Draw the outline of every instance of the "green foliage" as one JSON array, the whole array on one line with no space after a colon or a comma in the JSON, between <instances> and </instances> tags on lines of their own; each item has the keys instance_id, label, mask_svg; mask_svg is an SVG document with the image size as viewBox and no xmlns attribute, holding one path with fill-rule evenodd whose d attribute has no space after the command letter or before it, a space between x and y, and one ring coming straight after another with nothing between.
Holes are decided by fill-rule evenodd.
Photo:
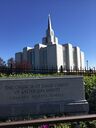
<instances>
[{"instance_id":1,"label":"green foliage","mask_svg":"<svg viewBox=\"0 0 96 128\"><path fill-rule=\"evenodd\" d=\"M93 76L84 76L84 81L85 89L86 99L89 99L90 95L92 91L96 86L96 76L95 75Z\"/></svg>"},{"instance_id":2,"label":"green foliage","mask_svg":"<svg viewBox=\"0 0 96 128\"><path fill-rule=\"evenodd\" d=\"M88 102L89 100L90 112L91 113L96 113L96 88L92 90L94 91L91 92Z\"/></svg>"},{"instance_id":3,"label":"green foliage","mask_svg":"<svg viewBox=\"0 0 96 128\"><path fill-rule=\"evenodd\" d=\"M62 123L60 124L54 125L54 128L70 128L70 123Z\"/></svg>"},{"instance_id":4,"label":"green foliage","mask_svg":"<svg viewBox=\"0 0 96 128\"><path fill-rule=\"evenodd\" d=\"M0 77L1 78L25 78L36 77L40 77L41 75L40 74L36 75L37 74L28 73L16 74L8 74L10 75L2 74L1 72Z\"/></svg>"},{"instance_id":5,"label":"green foliage","mask_svg":"<svg viewBox=\"0 0 96 128\"><path fill-rule=\"evenodd\" d=\"M86 127L84 128L96 128L96 121L89 121L91 122L87 121L86 120L85 125Z\"/></svg>"},{"instance_id":6,"label":"green foliage","mask_svg":"<svg viewBox=\"0 0 96 128\"><path fill-rule=\"evenodd\" d=\"M89 113L96 113L96 76L95 75L93 76L85 76L84 79L85 91L87 101L88 99L89 105Z\"/></svg>"},{"instance_id":7,"label":"green foliage","mask_svg":"<svg viewBox=\"0 0 96 128\"><path fill-rule=\"evenodd\" d=\"M28 73L14 74L9 74L9 75L2 73L0 73L0 78L32 78L39 77L52 76L62 76L63 74L62 73L58 74L59 73L49 74L38 74Z\"/></svg>"}]
</instances>

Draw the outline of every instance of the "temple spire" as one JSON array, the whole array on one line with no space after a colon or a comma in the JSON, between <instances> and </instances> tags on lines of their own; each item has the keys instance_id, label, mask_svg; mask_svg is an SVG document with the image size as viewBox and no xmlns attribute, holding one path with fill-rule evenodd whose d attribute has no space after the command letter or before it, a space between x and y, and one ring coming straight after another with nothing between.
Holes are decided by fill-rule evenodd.
<instances>
[{"instance_id":1,"label":"temple spire","mask_svg":"<svg viewBox=\"0 0 96 128\"><path fill-rule=\"evenodd\" d=\"M51 21L50 13L48 16L48 27L46 31L46 37L43 38L42 41L43 44L48 45L57 44L58 42L58 38L56 36L55 38L54 31L52 28Z\"/></svg>"},{"instance_id":2,"label":"temple spire","mask_svg":"<svg viewBox=\"0 0 96 128\"><path fill-rule=\"evenodd\" d=\"M51 18L49 13L48 18L48 30L51 30L52 29L51 22Z\"/></svg>"}]
</instances>

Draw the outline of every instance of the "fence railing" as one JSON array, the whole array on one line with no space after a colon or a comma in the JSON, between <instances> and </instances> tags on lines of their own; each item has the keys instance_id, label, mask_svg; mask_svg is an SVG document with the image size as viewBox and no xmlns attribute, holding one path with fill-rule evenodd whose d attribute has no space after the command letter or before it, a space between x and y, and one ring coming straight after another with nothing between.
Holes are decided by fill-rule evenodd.
<instances>
[{"instance_id":1,"label":"fence railing","mask_svg":"<svg viewBox=\"0 0 96 128\"><path fill-rule=\"evenodd\" d=\"M43 74L52 73L57 73L58 72L57 69L35 69L25 68L27 69L21 68L11 68L5 67L1 68L0 66L0 73L4 73L10 75L8 74L12 74L27 73L35 73L33 74L39 73ZM59 73L63 73L65 75L90 75L95 74L96 76L96 70L95 70L89 69L91 70L63 70L61 71L60 69Z\"/></svg>"},{"instance_id":2,"label":"fence railing","mask_svg":"<svg viewBox=\"0 0 96 128\"><path fill-rule=\"evenodd\" d=\"M0 128L18 128L30 126L38 126L36 127L43 125L55 124L62 123L66 123L71 122L69 123L76 122L77 122L77 124L82 121L84 122L85 121L89 121L96 120L96 114L92 114L94 115L84 115L76 116L62 117L51 118L43 119L28 120L24 121L16 121L8 122L0 123ZM53 126L54 128L54 125Z\"/></svg>"}]
</instances>

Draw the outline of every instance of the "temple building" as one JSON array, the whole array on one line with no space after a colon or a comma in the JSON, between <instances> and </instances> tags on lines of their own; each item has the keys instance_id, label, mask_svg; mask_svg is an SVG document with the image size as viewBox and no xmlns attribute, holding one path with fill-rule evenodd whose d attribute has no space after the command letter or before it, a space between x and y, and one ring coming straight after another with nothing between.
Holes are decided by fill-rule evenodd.
<instances>
[{"instance_id":1,"label":"temple building","mask_svg":"<svg viewBox=\"0 0 96 128\"><path fill-rule=\"evenodd\" d=\"M42 43L38 44L35 45L34 48L28 47L23 48L23 51L15 54L15 60L17 65L23 64L26 63L32 70L34 69L39 71L40 70L54 70L58 72L61 70L61 66L64 71L71 70L75 70L73 71L80 70L84 70L85 66L84 65L84 52L81 51L79 47L73 46L69 43L63 44L59 44L58 42L58 38L56 37L52 28L50 14L48 17L48 27L46 31L46 36L42 38Z\"/></svg>"}]
</instances>

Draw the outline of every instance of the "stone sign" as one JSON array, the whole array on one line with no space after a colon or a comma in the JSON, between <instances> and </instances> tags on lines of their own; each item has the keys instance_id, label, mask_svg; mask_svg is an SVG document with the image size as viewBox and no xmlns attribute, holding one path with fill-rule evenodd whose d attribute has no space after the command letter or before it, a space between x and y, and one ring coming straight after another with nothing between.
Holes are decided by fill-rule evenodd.
<instances>
[{"instance_id":1,"label":"stone sign","mask_svg":"<svg viewBox=\"0 0 96 128\"><path fill-rule=\"evenodd\" d=\"M70 114L87 113L88 111L88 104L86 100L85 99L85 95L83 83L83 77L75 77L69 76L67 77L45 77L37 78L9 79L1 79L0 82L0 117L8 117L28 115L39 115L62 114Z\"/></svg>"}]
</instances>

